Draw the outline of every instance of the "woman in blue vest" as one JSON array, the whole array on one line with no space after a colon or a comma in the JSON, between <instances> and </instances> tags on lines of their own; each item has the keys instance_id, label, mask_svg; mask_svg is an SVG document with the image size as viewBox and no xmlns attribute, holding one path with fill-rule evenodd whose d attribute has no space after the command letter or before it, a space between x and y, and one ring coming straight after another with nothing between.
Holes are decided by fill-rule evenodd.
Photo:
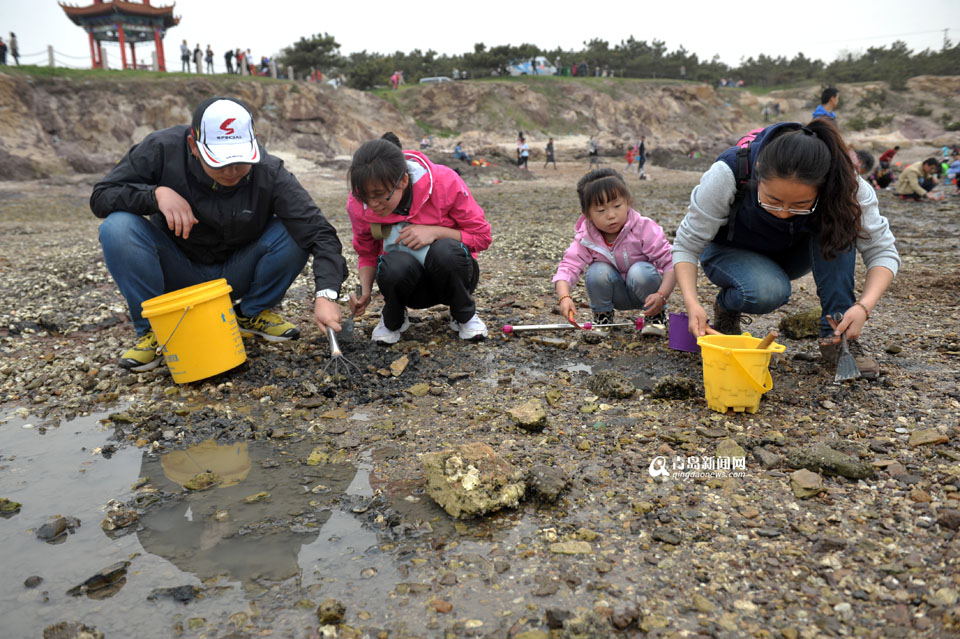
<instances>
[{"instance_id":1,"label":"woman in blue vest","mask_svg":"<svg viewBox=\"0 0 960 639\"><path fill-rule=\"evenodd\" d=\"M880 371L876 360L866 355L857 340L867 319L899 269L900 259L887 219L880 215L875 190L860 177L833 122L819 118L805 126L798 123L780 123L762 130L750 144L725 150L692 192L688 211L677 232L673 250L673 261L689 319L689 331L698 337L705 334L708 320L697 294L697 262L702 263L705 275L721 289L714 303L714 328L726 334L739 334L741 313L766 314L786 304L790 298L792 281L812 271L823 314L820 321L820 352L825 363L836 362L841 334L845 332L863 377L875 380ZM854 275L857 250L861 254L867 270L860 297L856 297ZM839 323L832 318L837 312L843 314Z\"/></svg>"}]
</instances>

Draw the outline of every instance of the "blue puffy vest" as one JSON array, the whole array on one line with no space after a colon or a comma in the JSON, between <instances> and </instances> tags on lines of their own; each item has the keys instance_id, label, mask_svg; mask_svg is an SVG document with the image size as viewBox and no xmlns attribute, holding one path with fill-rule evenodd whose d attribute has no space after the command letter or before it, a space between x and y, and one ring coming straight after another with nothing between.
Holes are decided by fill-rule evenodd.
<instances>
[{"instance_id":1,"label":"blue puffy vest","mask_svg":"<svg viewBox=\"0 0 960 639\"><path fill-rule=\"evenodd\" d=\"M733 146L724 151L717 159L729 165L738 183L738 196L735 200L727 224L720 228L714 239L718 243L772 255L782 252L803 242L808 242L813 230L810 223L818 214L795 216L785 220L779 219L759 206L754 172L758 155L766 142L776 130L801 128L799 123L783 122L763 129L749 145L749 180L740 187L739 180L748 177L738 174L738 152L741 146Z\"/></svg>"}]
</instances>

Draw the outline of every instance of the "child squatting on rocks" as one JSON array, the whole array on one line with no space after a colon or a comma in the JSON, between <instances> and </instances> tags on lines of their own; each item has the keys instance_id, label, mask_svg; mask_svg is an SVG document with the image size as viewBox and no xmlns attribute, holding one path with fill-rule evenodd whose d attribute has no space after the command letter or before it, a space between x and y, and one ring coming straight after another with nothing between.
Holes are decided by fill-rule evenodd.
<instances>
[{"instance_id":1,"label":"child squatting on rocks","mask_svg":"<svg viewBox=\"0 0 960 639\"><path fill-rule=\"evenodd\" d=\"M676 284L670 245L661 227L651 219L643 216L633 209L631 195L621 175L615 169L594 169L579 180L577 188L582 214L576 222L574 240L563 256L553 280L558 297L561 314L570 321L574 321L576 308L570 292L586 269L585 281L595 324L613 324L615 310L642 309L647 319L641 332L647 335L664 336L666 331L665 305Z\"/></svg>"},{"instance_id":2,"label":"child squatting on rocks","mask_svg":"<svg viewBox=\"0 0 960 639\"><path fill-rule=\"evenodd\" d=\"M689 331L696 336L704 336L708 322L697 292L697 265L698 259L708 279L721 289L714 303L714 329L727 334L740 334L741 313L767 314L789 302L792 281L812 272L823 315L820 320L821 356L826 365L836 365L841 334L845 332L863 378L877 378L879 363L865 353L857 341L869 316L898 271L900 260L887 220L880 214L876 192L859 174L837 129L830 119L819 118L806 125L791 122L773 125L760 132L748 147L749 180L737 189L738 146L725 150L692 191L688 211L678 229L673 249L677 277L689 318ZM862 256L867 271L859 300L855 291L855 267L857 250ZM839 323L832 318L837 312L843 314Z\"/></svg>"},{"instance_id":3,"label":"child squatting on rocks","mask_svg":"<svg viewBox=\"0 0 960 639\"><path fill-rule=\"evenodd\" d=\"M382 139L365 142L355 153L348 173L351 192L346 207L352 226L354 247L358 255L358 273L361 286L361 296L351 295L350 310L361 315L369 303L375 278L384 299L380 322L372 334L373 341L393 345L409 327L407 308L419 309L441 304L449 306L451 318L450 328L465 340L483 339L489 334L484 323L477 315L473 295L479 280L479 268L475 255L491 245L491 229L481 209L458 174L446 166L434 164L419 151L402 151L396 136L388 133Z\"/></svg>"}]
</instances>

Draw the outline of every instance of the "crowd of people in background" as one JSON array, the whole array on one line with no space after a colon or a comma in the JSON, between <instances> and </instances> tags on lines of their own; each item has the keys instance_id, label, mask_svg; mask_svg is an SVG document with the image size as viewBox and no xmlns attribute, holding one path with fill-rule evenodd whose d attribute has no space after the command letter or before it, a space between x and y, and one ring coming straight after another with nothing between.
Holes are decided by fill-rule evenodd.
<instances>
[{"instance_id":1,"label":"crowd of people in background","mask_svg":"<svg viewBox=\"0 0 960 639\"><path fill-rule=\"evenodd\" d=\"M273 75L272 62L271 57L263 56L257 61L252 54L250 49L237 48L225 51L223 55L224 61L224 68L223 73L230 74L254 76L264 76ZM181 71L185 73L208 74L218 73L215 64L215 54L210 44L204 50L198 42L192 50L185 38L180 44L181 64ZM277 70L278 76L281 70Z\"/></svg>"}]
</instances>

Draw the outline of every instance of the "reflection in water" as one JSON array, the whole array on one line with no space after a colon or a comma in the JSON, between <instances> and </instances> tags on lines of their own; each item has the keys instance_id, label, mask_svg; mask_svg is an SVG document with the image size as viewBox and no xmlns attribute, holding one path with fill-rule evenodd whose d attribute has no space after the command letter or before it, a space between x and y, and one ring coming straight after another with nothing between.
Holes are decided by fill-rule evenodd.
<instances>
[{"instance_id":1,"label":"reflection in water","mask_svg":"<svg viewBox=\"0 0 960 639\"><path fill-rule=\"evenodd\" d=\"M288 466L282 466L267 458L267 449L242 443L225 445L205 442L185 450L168 453L157 459L145 454L140 474L157 488L169 493L178 493L168 501L149 510L141 519L142 528L137 532L140 543L148 552L161 556L203 580L223 575L245 582L260 580L280 581L300 574L298 558L301 547L317 539L321 528L330 516L330 510L321 510L347 488L356 474L356 468L346 464L318 465L298 474ZM181 487L197 474L210 471L220 477L222 483L208 490L180 493ZM270 496L257 500L247 499L266 491ZM319 485L325 486L315 494L311 489Z\"/></svg>"}]
</instances>

